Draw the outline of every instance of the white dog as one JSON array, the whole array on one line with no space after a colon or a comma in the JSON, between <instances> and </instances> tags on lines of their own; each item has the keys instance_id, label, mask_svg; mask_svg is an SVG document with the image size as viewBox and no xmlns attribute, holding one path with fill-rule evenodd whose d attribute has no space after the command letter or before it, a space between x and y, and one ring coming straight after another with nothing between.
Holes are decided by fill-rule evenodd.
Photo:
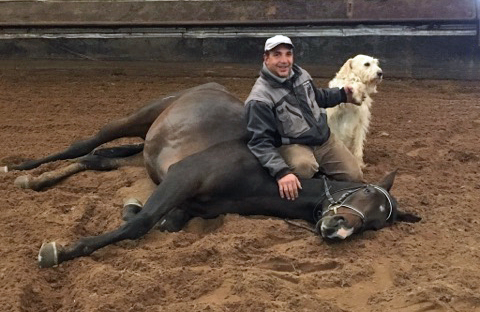
<instances>
[{"instance_id":1,"label":"white dog","mask_svg":"<svg viewBox=\"0 0 480 312\"><path fill-rule=\"evenodd\" d=\"M328 123L331 130L337 138L341 140L357 159L362 167L365 167L363 160L363 148L370 121L372 100L370 95L377 92L376 87L382 81L383 73L378 60L372 57L364 55L358 55L346 61L346 62L337 73L334 79L329 82L329 87L342 87L348 85L353 86L353 98L362 105L357 106L343 103L332 108L327 108Z\"/></svg>"}]
</instances>

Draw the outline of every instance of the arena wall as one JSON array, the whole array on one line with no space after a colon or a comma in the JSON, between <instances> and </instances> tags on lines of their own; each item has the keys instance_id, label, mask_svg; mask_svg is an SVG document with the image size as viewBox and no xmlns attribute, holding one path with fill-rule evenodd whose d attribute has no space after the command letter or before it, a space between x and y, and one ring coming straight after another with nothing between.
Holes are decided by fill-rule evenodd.
<instances>
[{"instance_id":1,"label":"arena wall","mask_svg":"<svg viewBox=\"0 0 480 312\"><path fill-rule=\"evenodd\" d=\"M7 60L35 59L117 61L196 62L252 64L260 62L263 42L268 37L280 33L291 36L297 48L296 61L319 68L314 74L328 76L349 57L360 53L372 55L381 59L385 71L396 77L472 79L480 79L480 57L477 0L420 0L330 0L324 1L268 0L182 0L119 1L81 0L32 1L26 0L0 0L0 59Z\"/></svg>"}]
</instances>

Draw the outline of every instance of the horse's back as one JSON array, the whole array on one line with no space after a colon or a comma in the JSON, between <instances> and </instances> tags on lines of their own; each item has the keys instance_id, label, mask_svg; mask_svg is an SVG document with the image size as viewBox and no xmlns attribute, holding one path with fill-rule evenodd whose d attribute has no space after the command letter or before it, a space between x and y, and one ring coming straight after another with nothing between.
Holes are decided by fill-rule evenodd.
<instances>
[{"instance_id":1,"label":"horse's back","mask_svg":"<svg viewBox=\"0 0 480 312\"><path fill-rule=\"evenodd\" d=\"M243 103L216 83L210 86L205 84L202 88L192 89L178 97L166 110L161 113L152 125L146 136L144 155L147 171L154 182L158 183L162 180L170 165L179 161L190 155L196 153L221 142L239 139L246 136L246 127Z\"/></svg>"}]
</instances>

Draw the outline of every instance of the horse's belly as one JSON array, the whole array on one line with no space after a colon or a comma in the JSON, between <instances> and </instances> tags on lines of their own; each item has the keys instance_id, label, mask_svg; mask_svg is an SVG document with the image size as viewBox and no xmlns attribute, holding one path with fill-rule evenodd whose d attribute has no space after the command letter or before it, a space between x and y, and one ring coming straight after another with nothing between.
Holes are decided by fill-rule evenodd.
<instances>
[{"instance_id":1,"label":"horse's belly","mask_svg":"<svg viewBox=\"0 0 480 312\"><path fill-rule=\"evenodd\" d=\"M221 142L239 139L246 134L243 105L240 101L224 91L214 90L204 90L194 92L178 99L175 103L162 113L153 124L146 136L144 153L145 163L150 176L157 184L161 181L171 165L189 156Z\"/></svg>"}]
</instances>

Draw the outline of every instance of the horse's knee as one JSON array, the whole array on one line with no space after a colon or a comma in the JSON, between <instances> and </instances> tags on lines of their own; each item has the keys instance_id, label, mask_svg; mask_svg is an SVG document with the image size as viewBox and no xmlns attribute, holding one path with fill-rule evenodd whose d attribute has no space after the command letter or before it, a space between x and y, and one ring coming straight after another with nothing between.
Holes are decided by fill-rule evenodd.
<instances>
[{"instance_id":1,"label":"horse's knee","mask_svg":"<svg viewBox=\"0 0 480 312\"><path fill-rule=\"evenodd\" d=\"M99 148L93 151L92 154L95 155L108 158L123 158L131 156L139 153L144 150L143 149L144 144L143 143L139 144L135 144L119 146L115 147L103 148Z\"/></svg>"},{"instance_id":2,"label":"horse's knee","mask_svg":"<svg viewBox=\"0 0 480 312\"><path fill-rule=\"evenodd\" d=\"M122 225L121 229L121 233L119 236L120 240L128 239L133 240L138 239L142 237L148 233L153 227L155 225L152 221L152 217L146 214L138 213Z\"/></svg>"},{"instance_id":3,"label":"horse's knee","mask_svg":"<svg viewBox=\"0 0 480 312\"><path fill-rule=\"evenodd\" d=\"M106 171L117 169L119 167L118 163L115 158L108 158L93 154L89 154L80 159L80 163L85 166L86 171L87 170Z\"/></svg>"},{"instance_id":4,"label":"horse's knee","mask_svg":"<svg viewBox=\"0 0 480 312\"><path fill-rule=\"evenodd\" d=\"M177 232L183 229L187 222L191 219L191 215L184 210L180 209L174 209L166 215L163 219L159 221L157 226L160 231Z\"/></svg>"}]
</instances>

